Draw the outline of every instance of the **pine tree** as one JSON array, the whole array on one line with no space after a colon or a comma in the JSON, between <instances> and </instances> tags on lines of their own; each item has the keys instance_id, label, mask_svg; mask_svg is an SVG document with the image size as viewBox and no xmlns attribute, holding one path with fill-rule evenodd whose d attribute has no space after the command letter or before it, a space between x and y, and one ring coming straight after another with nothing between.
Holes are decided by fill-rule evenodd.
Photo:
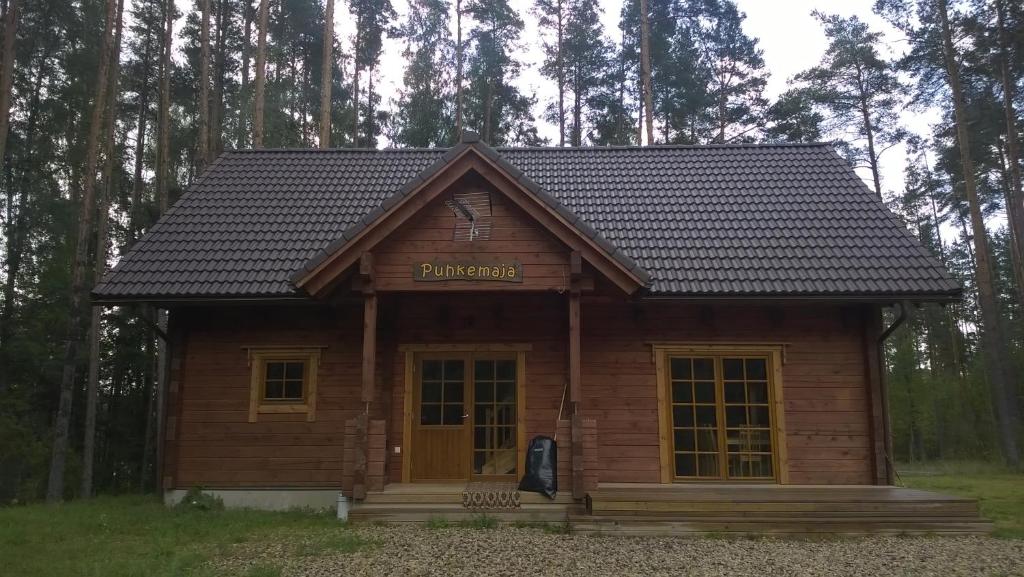
<instances>
[{"instance_id":1,"label":"pine tree","mask_svg":"<svg viewBox=\"0 0 1024 577\"><path fill-rule=\"evenodd\" d=\"M264 115L267 57L267 37L269 0L260 0L258 16L258 41L256 59L256 72L254 94L253 137L253 148L262 148L264 144Z\"/></svg>"},{"instance_id":2,"label":"pine tree","mask_svg":"<svg viewBox=\"0 0 1024 577\"><path fill-rule=\"evenodd\" d=\"M62 500L64 492L64 475L66 463L74 388L87 288L86 282L88 253L94 213L96 174L99 150L99 139L106 99L108 95L108 77L111 67L115 18L119 20L122 16L117 10L117 0L107 0L105 29L100 50L100 61L86 147L86 162L72 268L71 294L61 381L59 405L54 427L52 452L46 498L49 503Z\"/></svg>"},{"instance_id":3,"label":"pine tree","mask_svg":"<svg viewBox=\"0 0 1024 577\"><path fill-rule=\"evenodd\" d=\"M524 23L505 0L471 0L465 10L476 23L468 38L474 47L468 58L468 89L466 95L466 125L477 130L484 141L494 146L536 144L540 142L531 113L533 99L523 95L511 82L518 74L520 65L511 52L517 47Z\"/></svg>"},{"instance_id":4,"label":"pine tree","mask_svg":"<svg viewBox=\"0 0 1024 577\"><path fill-rule=\"evenodd\" d=\"M354 68L352 98L353 117L352 132L352 140L355 146L371 147L375 145L376 136L380 131L380 119L374 113L375 102L379 101L380 96L372 90L373 72L379 62L383 47L383 35L388 25L395 16L390 0L350 0L350 10L355 20L356 29L353 47ZM360 101L360 82L363 71L368 71L370 87L365 97L365 107Z\"/></svg>"},{"instance_id":5,"label":"pine tree","mask_svg":"<svg viewBox=\"0 0 1024 577\"><path fill-rule=\"evenodd\" d=\"M548 104L546 117L557 124L559 133L558 146L565 146L566 136L566 107L565 103L567 87L566 76L567 65L565 56L568 19L567 0L535 0L534 9L537 15L539 27L547 33L540 42L546 58L541 66L541 72L545 77L555 80L557 95L555 102Z\"/></svg>"},{"instance_id":6,"label":"pine tree","mask_svg":"<svg viewBox=\"0 0 1024 577\"><path fill-rule=\"evenodd\" d=\"M404 55L407 65L404 75L404 88L397 103L392 139L403 146L421 147L444 146L453 140L454 111L449 104L453 100L452 81L447 72L452 68L455 48L449 33L449 3L445 0L411 0L406 20L397 31L397 35L405 41Z\"/></svg>"},{"instance_id":7,"label":"pine tree","mask_svg":"<svg viewBox=\"0 0 1024 577\"><path fill-rule=\"evenodd\" d=\"M332 54L334 35L334 0L326 0L323 40L322 72L321 79L321 106L319 147L325 149L330 147L331 117L332 107L331 102L332 74L333 63Z\"/></svg>"},{"instance_id":8,"label":"pine tree","mask_svg":"<svg viewBox=\"0 0 1024 577\"><path fill-rule=\"evenodd\" d=\"M881 42L881 33L870 30L865 23L855 16L847 18L815 12L815 16L823 25L829 46L821 63L797 75L797 80L807 86L806 93L812 101L829 113L830 122L826 130L840 135L849 159L856 166L866 166L871 172L874 191L881 198L881 176L879 162L882 154L905 138L905 131L899 125L900 98L904 91L892 64L881 57L875 47ZM863 143L859 146L850 144L851 137Z\"/></svg>"},{"instance_id":9,"label":"pine tree","mask_svg":"<svg viewBox=\"0 0 1024 577\"><path fill-rule=\"evenodd\" d=\"M198 118L199 128L197 140L197 172L201 172L210 160L210 122L209 118L210 104L209 95L210 73L210 49L209 44L210 22L210 0L199 0L201 7L200 40L200 59Z\"/></svg>"},{"instance_id":10,"label":"pine tree","mask_svg":"<svg viewBox=\"0 0 1024 577\"><path fill-rule=\"evenodd\" d=\"M567 20L563 61L567 74L567 86L572 93L570 136L571 146L583 146L584 137L588 132L585 122L591 109L603 103L599 95L609 78L606 71L615 64L612 58L612 49L608 41L604 38L600 21L600 8L595 0L570 0Z\"/></svg>"}]
</instances>

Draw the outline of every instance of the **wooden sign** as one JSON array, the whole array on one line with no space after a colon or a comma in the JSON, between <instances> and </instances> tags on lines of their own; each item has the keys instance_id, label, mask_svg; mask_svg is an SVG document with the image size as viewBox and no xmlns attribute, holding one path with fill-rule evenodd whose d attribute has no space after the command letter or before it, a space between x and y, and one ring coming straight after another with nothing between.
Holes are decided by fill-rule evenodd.
<instances>
[{"instance_id":1,"label":"wooden sign","mask_svg":"<svg viewBox=\"0 0 1024 577\"><path fill-rule=\"evenodd\" d=\"M454 262L435 262L416 263L413 268L413 281L445 281L454 280L511 282L519 283L523 282L522 266L519 262L513 261L493 264Z\"/></svg>"}]
</instances>

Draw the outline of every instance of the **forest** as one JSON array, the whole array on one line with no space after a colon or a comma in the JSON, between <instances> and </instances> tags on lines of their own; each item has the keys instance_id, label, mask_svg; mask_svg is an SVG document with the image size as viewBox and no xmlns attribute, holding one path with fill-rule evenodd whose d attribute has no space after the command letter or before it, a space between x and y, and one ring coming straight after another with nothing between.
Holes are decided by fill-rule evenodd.
<instances>
[{"instance_id":1,"label":"forest","mask_svg":"<svg viewBox=\"0 0 1024 577\"><path fill-rule=\"evenodd\" d=\"M0 258L0 503L71 499L95 493L156 492L157 408L161 401L164 312L140 306L97 307L88 300L91 286L156 221L223 150L257 147L445 147L469 129L493 146L596 146L830 141L865 176L867 186L964 285L961 303L906 307L907 321L888 341L886 354L896 463L978 458L1021 468L1021 369L1024 364L1024 205L1020 111L1024 106L1024 5L1008 0L877 0L873 10L903 37L894 56L882 47L883 35L861 18L814 13L829 45L818 64L794 76L777 99L765 95L770 72L758 39L744 32L745 15L732 0L625 0L615 29L604 28L599 0L531 0L526 15L500 0L0 0ZM384 42L402 45L402 86L395 94L381 91ZM880 159L903 146L909 158L898 190L883 190ZM517 79L532 70L555 89L549 102L525 92ZM937 110L941 119L923 134L909 131L900 118ZM526 62L529 43L538 43L543 61ZM540 35L526 38L525 16L536 19ZM339 35L335 22L347 21L353 34ZM539 126L553 126L554 139L542 137Z\"/></svg>"}]
</instances>

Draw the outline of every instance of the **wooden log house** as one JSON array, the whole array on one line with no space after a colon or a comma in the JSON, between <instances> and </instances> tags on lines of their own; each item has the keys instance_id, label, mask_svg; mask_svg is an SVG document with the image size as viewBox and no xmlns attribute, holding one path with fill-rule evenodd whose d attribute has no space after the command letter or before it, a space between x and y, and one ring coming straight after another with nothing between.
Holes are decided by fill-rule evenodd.
<instances>
[{"instance_id":1,"label":"wooden log house","mask_svg":"<svg viewBox=\"0 0 1024 577\"><path fill-rule=\"evenodd\" d=\"M333 506L339 490L353 500L353 517L405 520L470 514L461 501L469 487L506 486L522 478L527 442L536 435L558 436L560 493L554 501L527 493L500 515L571 520L580 531L630 527L660 531L754 529L985 529L972 502L894 488L881 352L883 307L957 300L962 290L827 144L493 149L469 133L452 149L372 150L258 150L225 152L94 289L94 300L108 305L145 302L169 310L169 374L159 474L169 503L197 485L218 494L229 504L264 507ZM849 520L858 511L875 513L873 524Z\"/></svg>"}]
</instances>

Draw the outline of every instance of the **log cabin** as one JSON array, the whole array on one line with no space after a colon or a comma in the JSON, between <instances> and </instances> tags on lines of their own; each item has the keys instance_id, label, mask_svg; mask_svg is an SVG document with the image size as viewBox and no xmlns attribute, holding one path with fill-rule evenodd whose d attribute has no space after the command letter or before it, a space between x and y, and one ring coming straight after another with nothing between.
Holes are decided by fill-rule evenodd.
<instances>
[{"instance_id":1,"label":"log cabin","mask_svg":"<svg viewBox=\"0 0 1024 577\"><path fill-rule=\"evenodd\" d=\"M493 149L469 132L451 149L229 151L220 156L96 286L92 298L104 306L143 303L167 310L167 387L161 422L159 477L169 504L195 486L216 494L230 505L271 508L332 507L343 492L355 518L422 520L428 515L459 516L499 502L499 514L572 521L574 528L598 532L627 525L670 531L775 528L974 530L985 527L973 502L894 487L882 343L915 304L959 300L961 287L888 210L835 151L826 144ZM556 439L559 492L554 500L513 490L523 476L528 442L539 435ZM893 326L883 326L883 307L898 310Z\"/></svg>"}]
</instances>

